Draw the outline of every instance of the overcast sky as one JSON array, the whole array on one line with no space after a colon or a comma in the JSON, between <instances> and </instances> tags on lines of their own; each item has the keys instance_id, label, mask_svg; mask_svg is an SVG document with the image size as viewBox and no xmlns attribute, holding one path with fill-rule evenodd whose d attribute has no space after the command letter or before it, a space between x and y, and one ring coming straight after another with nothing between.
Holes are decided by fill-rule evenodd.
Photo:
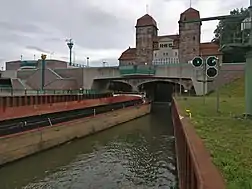
<instances>
[{"instance_id":1,"label":"overcast sky","mask_svg":"<svg viewBox=\"0 0 252 189\"><path fill-rule=\"evenodd\" d=\"M103 60L109 62L110 65L116 65L121 52L130 46L135 46L135 29L136 19L140 17L146 13L146 4L148 4L148 13L154 17L158 24L159 31L159 35L178 33L178 22L180 14L189 7L189 0L0 0L0 37L1 41L0 52L0 63L2 67L5 61L20 59L21 53L24 59L33 59L35 53L36 59L40 57L41 53L45 53L50 57L55 59L68 60L68 50L65 40L71 37L74 41L75 61L85 63L87 55L90 58L91 65L101 64ZM229 14L229 11L235 8L247 7L250 0L192 0L192 7L200 11L201 17L206 17L225 14ZM202 41L210 41L213 36L213 30L215 29L217 22L211 21L202 25Z\"/></svg>"}]
</instances>

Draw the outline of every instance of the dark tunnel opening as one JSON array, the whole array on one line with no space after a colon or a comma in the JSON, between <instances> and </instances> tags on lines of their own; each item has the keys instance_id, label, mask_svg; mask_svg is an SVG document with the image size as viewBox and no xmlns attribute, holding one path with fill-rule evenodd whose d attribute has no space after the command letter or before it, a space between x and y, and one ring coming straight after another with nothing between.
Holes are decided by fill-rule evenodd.
<instances>
[{"instance_id":1,"label":"dark tunnel opening","mask_svg":"<svg viewBox=\"0 0 252 189\"><path fill-rule=\"evenodd\" d=\"M169 82L161 81L152 81L154 82L150 82L142 84L141 84L138 88L140 92L146 92L146 97L150 99L155 102L170 102L172 101L172 97L174 89L174 84Z\"/></svg>"},{"instance_id":2,"label":"dark tunnel opening","mask_svg":"<svg viewBox=\"0 0 252 189\"><path fill-rule=\"evenodd\" d=\"M123 82L117 81L111 81L109 84L108 90L109 89L110 91L117 92L132 92L132 86L129 84Z\"/></svg>"},{"instance_id":3,"label":"dark tunnel opening","mask_svg":"<svg viewBox=\"0 0 252 189\"><path fill-rule=\"evenodd\" d=\"M189 90L185 90L184 86L177 83L170 82L164 81L154 81L146 83L140 85L138 88L140 92L146 92L146 94L147 98L148 98L155 102L171 102L172 100L173 95L179 95L177 94L186 95L193 95L195 92L194 88L193 88Z\"/></svg>"}]
</instances>

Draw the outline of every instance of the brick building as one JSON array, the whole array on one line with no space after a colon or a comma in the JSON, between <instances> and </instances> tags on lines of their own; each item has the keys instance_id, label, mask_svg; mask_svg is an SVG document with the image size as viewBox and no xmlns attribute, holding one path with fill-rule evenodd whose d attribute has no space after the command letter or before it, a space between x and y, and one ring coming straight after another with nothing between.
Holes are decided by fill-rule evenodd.
<instances>
[{"instance_id":1,"label":"brick building","mask_svg":"<svg viewBox=\"0 0 252 189\"><path fill-rule=\"evenodd\" d=\"M119 58L119 65L141 65L145 64L150 65L177 63L187 63L192 60L196 56L200 56L204 57L213 55L218 56L221 60L221 53L218 51L219 47L217 44L211 42L207 43L201 43L201 23L181 23L181 21L195 20L200 19L200 12L192 8L187 9L187 10L180 14L179 27L179 34L171 35L158 36L158 29L157 24L153 17L147 14L137 20L136 29L136 48L129 48L123 52Z\"/></svg>"}]
</instances>

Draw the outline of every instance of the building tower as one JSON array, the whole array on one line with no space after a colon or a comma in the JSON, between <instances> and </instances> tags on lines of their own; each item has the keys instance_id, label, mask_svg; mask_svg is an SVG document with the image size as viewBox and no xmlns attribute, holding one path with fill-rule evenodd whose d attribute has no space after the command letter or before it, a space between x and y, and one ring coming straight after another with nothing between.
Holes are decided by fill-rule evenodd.
<instances>
[{"instance_id":1,"label":"building tower","mask_svg":"<svg viewBox=\"0 0 252 189\"><path fill-rule=\"evenodd\" d=\"M200 19L200 15L198 11L192 8L188 8L185 12L181 13L179 23L179 37L180 35L179 44L179 62L182 63L187 63L192 60L195 56L199 56L200 54L200 46L201 26L201 22L191 23L181 23L181 21L185 21L194 20Z\"/></svg>"},{"instance_id":2,"label":"building tower","mask_svg":"<svg viewBox=\"0 0 252 189\"><path fill-rule=\"evenodd\" d=\"M136 29L136 64L139 65L143 65L147 63L149 65L153 64L152 63L153 57L153 43L154 41L157 37L157 32L158 30L156 21L149 15L147 14L137 20Z\"/></svg>"}]
</instances>

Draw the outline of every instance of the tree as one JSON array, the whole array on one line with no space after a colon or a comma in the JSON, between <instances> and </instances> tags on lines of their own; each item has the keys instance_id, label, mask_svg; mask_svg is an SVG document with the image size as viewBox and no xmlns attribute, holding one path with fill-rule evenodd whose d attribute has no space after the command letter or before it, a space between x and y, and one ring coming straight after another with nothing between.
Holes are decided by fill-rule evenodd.
<instances>
[{"instance_id":1,"label":"tree","mask_svg":"<svg viewBox=\"0 0 252 189\"><path fill-rule=\"evenodd\" d=\"M248 32L247 30L241 31L241 25L242 21L246 18L248 11L245 7L240 9L235 9L231 11L230 10L230 15L239 15L242 17L236 18L230 18L223 20L222 20L218 23L217 27L214 31L214 37L212 41L213 42L217 43L221 46L226 44L235 43L244 43L248 42ZM223 62L231 62L229 63L236 62L244 62L245 60L245 52L240 51L242 52L237 52L233 53L233 52L226 53L226 51L223 55Z\"/></svg>"},{"instance_id":2,"label":"tree","mask_svg":"<svg viewBox=\"0 0 252 189\"><path fill-rule=\"evenodd\" d=\"M243 8L239 9L235 9L231 11L230 10L230 15L239 15L242 17L238 18L233 18L222 20L218 23L217 27L214 31L214 37L213 41L219 43L220 45L230 43L239 42L243 41L240 39L242 38L241 25L242 22L245 18L247 14L247 9Z\"/></svg>"}]
</instances>

